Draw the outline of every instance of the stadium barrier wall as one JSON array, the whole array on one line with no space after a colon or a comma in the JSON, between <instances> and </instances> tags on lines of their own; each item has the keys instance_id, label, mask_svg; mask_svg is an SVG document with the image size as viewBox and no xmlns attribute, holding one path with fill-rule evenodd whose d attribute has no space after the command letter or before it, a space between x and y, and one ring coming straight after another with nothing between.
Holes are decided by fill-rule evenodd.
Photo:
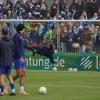
<instances>
[{"instance_id":1,"label":"stadium barrier wall","mask_svg":"<svg viewBox=\"0 0 100 100\"><path fill-rule=\"evenodd\" d=\"M54 64L51 64L50 60L47 58L43 56L37 55L33 56L32 53L33 52L27 51L26 53L27 69L36 70L52 70L53 67L57 67L58 69L59 70L66 71L70 68L76 68L80 71L100 71L100 54L92 53L58 53L54 54L54 58L57 63L53 65Z\"/></svg>"}]
</instances>

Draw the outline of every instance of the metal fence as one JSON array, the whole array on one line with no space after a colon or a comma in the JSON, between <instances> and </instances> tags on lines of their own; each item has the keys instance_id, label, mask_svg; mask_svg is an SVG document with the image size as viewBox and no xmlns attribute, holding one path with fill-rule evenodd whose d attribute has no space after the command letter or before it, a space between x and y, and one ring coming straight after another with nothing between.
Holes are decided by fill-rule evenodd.
<instances>
[{"instance_id":1,"label":"metal fence","mask_svg":"<svg viewBox=\"0 0 100 100\"><path fill-rule=\"evenodd\" d=\"M23 23L25 25L26 29L26 37L30 37L33 43L34 44L38 43L38 46L49 46L51 44L55 46L55 50L59 52L74 52L79 53L81 52L86 53L84 52L90 53L95 52L100 53L100 23L98 22L82 22L84 23L77 21L79 22L75 21L69 22L71 21L61 22L46 22L44 21L40 22L36 21L30 22L24 21L26 22L0 22L0 35L2 32L2 28L4 27L8 28L9 33L13 36L13 33L14 35L16 31L15 30L16 26L20 23Z\"/></svg>"}]
</instances>

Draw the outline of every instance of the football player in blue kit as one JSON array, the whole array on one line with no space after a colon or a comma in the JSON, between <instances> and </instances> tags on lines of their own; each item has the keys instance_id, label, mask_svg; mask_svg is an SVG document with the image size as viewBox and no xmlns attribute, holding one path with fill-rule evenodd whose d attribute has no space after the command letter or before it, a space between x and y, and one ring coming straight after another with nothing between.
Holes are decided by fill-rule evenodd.
<instances>
[{"instance_id":1,"label":"football player in blue kit","mask_svg":"<svg viewBox=\"0 0 100 100\"><path fill-rule=\"evenodd\" d=\"M10 85L11 89L11 94L9 95L14 96L15 96L15 88L13 80L11 76L11 69L13 58L13 54L14 46L13 41L9 38L8 31L5 27L3 30L2 28L2 34L3 32L2 37L0 41L0 88L1 92L0 90L0 96L3 96L5 94L4 87L4 75L6 75Z\"/></svg>"}]
</instances>

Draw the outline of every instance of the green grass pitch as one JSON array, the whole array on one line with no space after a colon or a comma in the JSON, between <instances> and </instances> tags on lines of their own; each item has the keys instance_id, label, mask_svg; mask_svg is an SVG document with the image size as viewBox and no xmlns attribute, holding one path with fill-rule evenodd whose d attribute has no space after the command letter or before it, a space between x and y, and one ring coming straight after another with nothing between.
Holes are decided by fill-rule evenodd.
<instances>
[{"instance_id":1,"label":"green grass pitch","mask_svg":"<svg viewBox=\"0 0 100 100\"><path fill-rule=\"evenodd\" d=\"M16 88L16 94L18 94L14 97L10 97L9 95L6 95L2 97L0 97L0 100L100 100L100 73L98 72L74 72L76 73L68 72L39 72L27 71L26 82L25 86L26 90L31 94L28 96L21 96L19 93L19 85L17 80L15 84ZM40 86L44 86L47 87L48 91L49 92L45 95L39 95L37 91Z\"/></svg>"}]
</instances>

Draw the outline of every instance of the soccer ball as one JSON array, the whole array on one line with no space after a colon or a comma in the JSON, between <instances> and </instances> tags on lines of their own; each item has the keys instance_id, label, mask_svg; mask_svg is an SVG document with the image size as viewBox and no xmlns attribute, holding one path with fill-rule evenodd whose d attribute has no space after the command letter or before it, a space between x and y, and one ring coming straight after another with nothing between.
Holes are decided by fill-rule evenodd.
<instances>
[{"instance_id":1,"label":"soccer ball","mask_svg":"<svg viewBox=\"0 0 100 100\"><path fill-rule=\"evenodd\" d=\"M68 70L69 72L73 72L73 68L69 68Z\"/></svg>"},{"instance_id":2,"label":"soccer ball","mask_svg":"<svg viewBox=\"0 0 100 100\"><path fill-rule=\"evenodd\" d=\"M76 68L73 69L75 73L76 72L79 70Z\"/></svg>"},{"instance_id":3,"label":"soccer ball","mask_svg":"<svg viewBox=\"0 0 100 100\"><path fill-rule=\"evenodd\" d=\"M46 95L47 91L47 88L45 87L40 87L38 90L39 94L42 95Z\"/></svg>"},{"instance_id":4,"label":"soccer ball","mask_svg":"<svg viewBox=\"0 0 100 100\"><path fill-rule=\"evenodd\" d=\"M53 71L57 71L57 67L53 67Z\"/></svg>"}]
</instances>

